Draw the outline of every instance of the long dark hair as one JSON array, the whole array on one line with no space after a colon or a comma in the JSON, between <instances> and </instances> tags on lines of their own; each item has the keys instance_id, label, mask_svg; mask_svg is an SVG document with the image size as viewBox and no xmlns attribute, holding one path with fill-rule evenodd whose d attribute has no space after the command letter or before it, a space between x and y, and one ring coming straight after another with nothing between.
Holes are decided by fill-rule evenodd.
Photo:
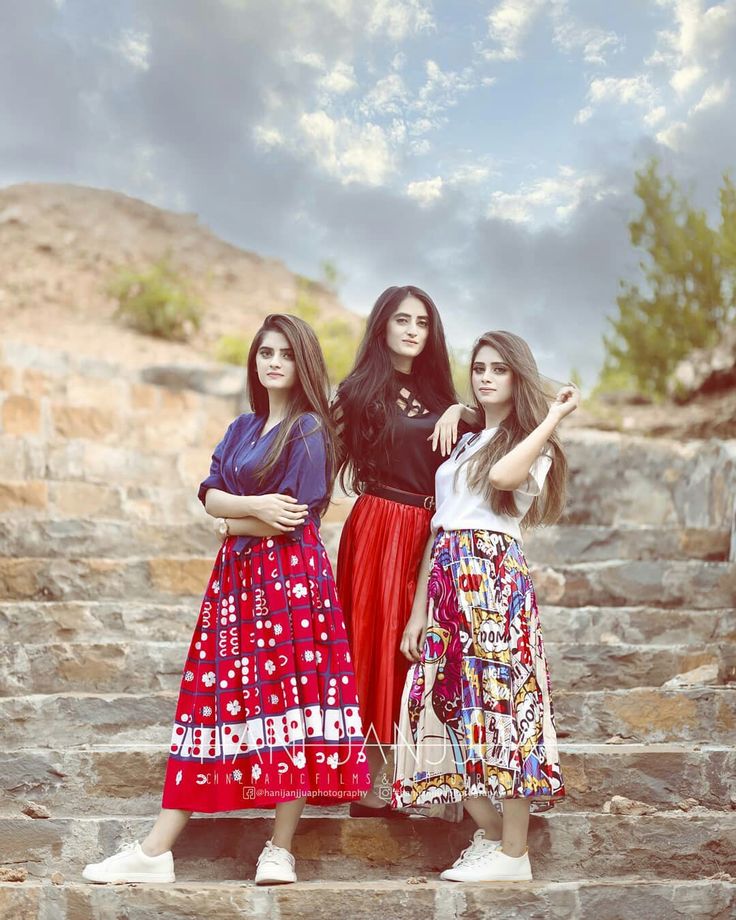
<instances>
[{"instance_id":1,"label":"long dark hair","mask_svg":"<svg viewBox=\"0 0 736 920\"><path fill-rule=\"evenodd\" d=\"M472 387L472 367L482 346L491 346L512 371L512 408L488 444L470 457L467 463L467 481L470 489L483 495L497 514L514 516L518 513L513 492L495 489L490 483L489 474L493 464L510 451L539 425L547 415L549 403L534 357L527 343L517 335L504 331L492 331L482 335L474 344L470 364L471 391L477 408L483 412ZM523 520L525 528L552 523L558 519L564 508L567 471L567 461L559 440L554 432L547 443L552 455L552 464L540 495L535 497Z\"/></svg>"},{"instance_id":2,"label":"long dark hair","mask_svg":"<svg viewBox=\"0 0 736 920\"><path fill-rule=\"evenodd\" d=\"M250 405L256 416L268 417L269 409L268 391L259 380L256 365L256 356L266 334L271 331L281 333L287 340L294 356L296 379L290 395L285 417L257 475L262 481L274 467L287 444L295 437L302 436L291 431L298 418L305 413L311 413L318 417L324 437L326 456L327 498L320 512L324 511L330 500L336 471L335 431L329 408L329 379L323 354L317 338L311 327L298 317L288 314L269 314L265 319L252 342L247 359L247 382Z\"/></svg>"},{"instance_id":3,"label":"long dark hair","mask_svg":"<svg viewBox=\"0 0 736 920\"><path fill-rule=\"evenodd\" d=\"M394 437L395 421L399 414L394 369L386 339L386 329L389 320L406 297L411 296L422 302L427 310L429 325L428 337L422 352L412 361L413 394L428 411L442 412L456 400L442 323L436 305L426 292L412 285L388 287L377 299L368 318L366 328L352 371L339 386L335 403L335 411L341 433L340 483L360 493L366 483L376 480L380 460L387 457Z\"/></svg>"}]
</instances>

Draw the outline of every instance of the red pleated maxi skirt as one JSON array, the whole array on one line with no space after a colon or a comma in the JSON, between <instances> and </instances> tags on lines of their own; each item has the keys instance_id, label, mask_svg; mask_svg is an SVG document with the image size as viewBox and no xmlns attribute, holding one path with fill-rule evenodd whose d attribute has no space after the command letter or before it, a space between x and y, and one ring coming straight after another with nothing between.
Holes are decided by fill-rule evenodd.
<instances>
[{"instance_id":1,"label":"red pleated maxi skirt","mask_svg":"<svg viewBox=\"0 0 736 920\"><path fill-rule=\"evenodd\" d=\"M263 539L240 555L232 551L236 537L227 538L218 554L201 606L184 669L174 723L163 794L163 807L205 812L272 807L281 802L305 796L311 804L337 805L360 797L370 786L350 650L328 556L317 529L308 522L299 543L284 536Z\"/></svg>"},{"instance_id":2,"label":"red pleated maxi skirt","mask_svg":"<svg viewBox=\"0 0 736 920\"><path fill-rule=\"evenodd\" d=\"M432 511L365 494L359 497L343 528L338 555L337 579L338 593L345 616L353 657L364 735L368 743L392 744L399 715L402 693L409 664L399 650L400 640L410 614L416 587L418 570L430 530Z\"/></svg>"}]
</instances>

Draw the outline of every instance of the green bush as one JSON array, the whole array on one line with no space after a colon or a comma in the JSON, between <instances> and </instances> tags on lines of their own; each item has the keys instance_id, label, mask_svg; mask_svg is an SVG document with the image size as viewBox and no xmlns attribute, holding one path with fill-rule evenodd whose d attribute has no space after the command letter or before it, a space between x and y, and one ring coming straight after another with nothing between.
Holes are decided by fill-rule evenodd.
<instances>
[{"instance_id":1,"label":"green bush","mask_svg":"<svg viewBox=\"0 0 736 920\"><path fill-rule=\"evenodd\" d=\"M215 357L219 362L245 367L247 360L250 344L249 340L237 335L223 335L217 342L215 348Z\"/></svg>"},{"instance_id":2,"label":"green bush","mask_svg":"<svg viewBox=\"0 0 736 920\"><path fill-rule=\"evenodd\" d=\"M467 349L457 349L451 346L448 349L449 353L451 373L454 387L461 400L469 403L473 403L473 398L472 389L470 383L469 369L470 351Z\"/></svg>"},{"instance_id":3,"label":"green bush","mask_svg":"<svg viewBox=\"0 0 736 920\"><path fill-rule=\"evenodd\" d=\"M364 324L355 330L349 322L341 318L325 319L321 317L319 306L313 295L314 287L312 282L300 277L298 280L297 295L293 313L311 325L320 342L324 355L331 384L337 384L350 372L363 332Z\"/></svg>"},{"instance_id":4,"label":"green bush","mask_svg":"<svg viewBox=\"0 0 736 920\"><path fill-rule=\"evenodd\" d=\"M203 308L194 298L185 282L164 260L154 264L148 271L138 271L128 268L121 270L107 290L117 301L118 305L115 315L136 330L148 335L176 341L187 341L201 326Z\"/></svg>"}]
</instances>

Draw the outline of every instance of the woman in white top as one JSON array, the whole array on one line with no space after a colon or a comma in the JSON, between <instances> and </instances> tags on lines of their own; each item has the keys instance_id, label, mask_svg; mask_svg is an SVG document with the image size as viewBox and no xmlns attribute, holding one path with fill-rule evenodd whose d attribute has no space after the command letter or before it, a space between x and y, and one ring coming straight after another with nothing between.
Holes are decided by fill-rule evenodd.
<instances>
[{"instance_id":1,"label":"woman in white top","mask_svg":"<svg viewBox=\"0 0 736 920\"><path fill-rule=\"evenodd\" d=\"M520 523L527 527L555 521L563 509L567 461L554 431L561 420L579 405L579 393L574 386L563 386L550 406L544 394L536 364L527 343L509 332L488 332L475 342L470 375L475 402L486 423L481 433L464 435L436 475L436 510L420 573L412 611L401 641L401 650L414 664L407 677L401 711L393 793L394 808L425 808L462 803L478 827L471 844L440 878L452 881L529 881L532 875L526 845L530 800L553 802L565 796L558 756L548 673L535 594L521 546ZM503 819L491 802L503 801Z\"/></svg>"}]
</instances>

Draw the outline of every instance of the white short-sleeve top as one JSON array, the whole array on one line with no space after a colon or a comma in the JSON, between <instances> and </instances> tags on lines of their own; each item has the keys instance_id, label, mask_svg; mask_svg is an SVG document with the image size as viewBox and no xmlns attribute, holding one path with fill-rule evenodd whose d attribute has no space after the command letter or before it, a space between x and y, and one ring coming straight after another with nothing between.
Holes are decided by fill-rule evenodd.
<instances>
[{"instance_id":1,"label":"white short-sleeve top","mask_svg":"<svg viewBox=\"0 0 736 920\"><path fill-rule=\"evenodd\" d=\"M520 523L534 500L540 493L552 462L551 454L545 450L537 458L531 468L527 480L513 492L518 511L517 515L504 515L495 513L482 494L470 490L467 481L467 460L489 443L498 428L486 428L479 433L468 433L459 440L448 459L438 468L435 479L436 511L432 519L432 530L487 530L505 533L521 541Z\"/></svg>"}]
</instances>

